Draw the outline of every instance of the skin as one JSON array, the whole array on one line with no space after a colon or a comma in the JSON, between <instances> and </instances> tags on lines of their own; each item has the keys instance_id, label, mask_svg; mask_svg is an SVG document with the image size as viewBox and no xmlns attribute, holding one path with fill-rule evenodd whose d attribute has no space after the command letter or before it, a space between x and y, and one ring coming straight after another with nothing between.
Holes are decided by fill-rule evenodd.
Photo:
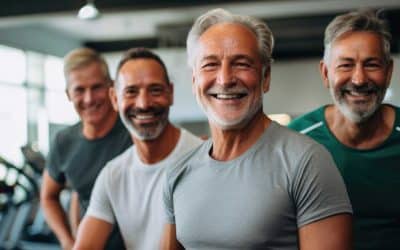
<instances>
[{"instance_id":1,"label":"skin","mask_svg":"<svg viewBox=\"0 0 400 250\"><path fill-rule=\"evenodd\" d=\"M78 228L80 221L80 211L78 193L74 192L73 192L71 196L69 212L69 222L70 224L73 237L76 237Z\"/></svg>"},{"instance_id":2,"label":"skin","mask_svg":"<svg viewBox=\"0 0 400 250\"><path fill-rule=\"evenodd\" d=\"M385 90L389 86L393 68L393 61L385 62L384 57L383 43L380 36L374 33L362 31L346 33L340 37L332 44L327 62L320 61L320 70L324 84L328 88L335 93L334 98L338 100L340 98L341 88L349 83L354 86L361 87L369 85ZM355 111L359 110L376 109L368 118L359 122L352 120L339 109L338 104L328 106L325 111L325 117L329 127L332 132L340 142L347 146L358 149L369 149L374 148L382 143L390 134L394 125L395 113L392 107L385 105L381 105L381 101L376 92L368 93L359 93L345 92L342 95L343 104L350 110Z\"/></svg>"},{"instance_id":3,"label":"skin","mask_svg":"<svg viewBox=\"0 0 400 250\"><path fill-rule=\"evenodd\" d=\"M109 80L105 77L98 63L92 63L88 65L71 71L68 76L68 84L66 92L69 99L72 103L82 122L82 134L88 139L94 139L103 137L111 130L117 118L117 114L113 109L108 94L110 84ZM56 235L63 249L72 249L74 242L73 232L69 226L67 217L59 201L60 193L65 187L65 186L56 182L48 173L46 169L43 175L40 199L42 207L44 211L46 220L50 227ZM77 217L76 213L73 217Z\"/></svg>"},{"instance_id":4,"label":"skin","mask_svg":"<svg viewBox=\"0 0 400 250\"><path fill-rule=\"evenodd\" d=\"M196 62L193 69L193 91L209 117L213 146L210 153L213 158L220 161L227 161L237 158L252 146L262 134L271 122L262 111L262 106L250 117L246 117L251 111L252 105L259 102L263 94L269 90L270 76L269 67L262 76L262 64L257 48L257 41L255 35L245 27L239 24L224 23L212 26L200 36ZM300 228L298 232L300 249L310 250L319 249L350 249L351 227L351 216L344 214L340 214L311 223ZM168 250L184 249L177 239L175 224L166 224L162 240L162 250ZM215 93L223 89L238 87L245 95L240 98L223 99L215 97ZM216 122L214 118L210 118L210 114L218 117L224 121L231 122L232 127L227 127Z\"/></svg>"},{"instance_id":5,"label":"skin","mask_svg":"<svg viewBox=\"0 0 400 250\"><path fill-rule=\"evenodd\" d=\"M131 109L139 108L143 110L148 110L154 107L162 107L169 108L173 101L173 89L172 85L166 82L165 74L162 68L155 60L149 59L135 59L126 62L121 68L118 74L118 82L115 88L110 89L110 94L113 105L116 111L120 112L121 116ZM175 147L179 139L180 131L167 120L167 124L161 133L157 138L150 140L143 140L130 133L134 142L139 156L144 163L153 164L165 159L172 151ZM112 224L100 219L90 216L85 216L79 228L77 239L74 249L102 249L112 229ZM141 119L137 117L129 117L129 121L137 127L144 126L150 127L158 123L160 119L168 119L163 116L153 116L145 119Z\"/></svg>"}]
</instances>

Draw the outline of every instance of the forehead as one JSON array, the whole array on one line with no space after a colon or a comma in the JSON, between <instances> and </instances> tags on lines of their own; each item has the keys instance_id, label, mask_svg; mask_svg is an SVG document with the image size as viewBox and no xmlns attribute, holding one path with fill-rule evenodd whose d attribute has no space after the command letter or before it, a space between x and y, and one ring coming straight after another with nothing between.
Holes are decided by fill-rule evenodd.
<instances>
[{"instance_id":1,"label":"forehead","mask_svg":"<svg viewBox=\"0 0 400 250\"><path fill-rule=\"evenodd\" d=\"M106 77L105 77L100 64L96 62L94 62L89 64L82 67L80 67L70 71L68 75L68 85L88 85L100 83L104 83Z\"/></svg>"},{"instance_id":2,"label":"forehead","mask_svg":"<svg viewBox=\"0 0 400 250\"><path fill-rule=\"evenodd\" d=\"M384 56L383 41L380 35L372 32L360 31L350 32L344 34L334 41L331 48L331 54L333 59L347 58L356 59L363 59L370 58L383 59Z\"/></svg>"},{"instance_id":3,"label":"forehead","mask_svg":"<svg viewBox=\"0 0 400 250\"><path fill-rule=\"evenodd\" d=\"M158 62L153 59L133 59L126 62L121 68L118 74L118 83L125 85L144 85L149 84L160 83L167 84L164 70L162 66Z\"/></svg>"},{"instance_id":4,"label":"forehead","mask_svg":"<svg viewBox=\"0 0 400 250\"><path fill-rule=\"evenodd\" d=\"M201 35L199 39L198 54L198 58L202 59L203 58L208 56L213 55L220 57L227 56L232 56L240 54L249 56L257 58L259 57L258 50L258 46L256 36L253 32L243 25L235 23L220 23L212 26L208 29Z\"/></svg>"}]
</instances>

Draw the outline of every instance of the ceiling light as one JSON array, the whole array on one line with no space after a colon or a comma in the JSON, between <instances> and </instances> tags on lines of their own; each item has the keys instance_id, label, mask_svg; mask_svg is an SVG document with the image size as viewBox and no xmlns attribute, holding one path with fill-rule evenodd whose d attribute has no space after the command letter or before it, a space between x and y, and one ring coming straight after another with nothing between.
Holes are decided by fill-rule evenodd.
<instances>
[{"instance_id":1,"label":"ceiling light","mask_svg":"<svg viewBox=\"0 0 400 250\"><path fill-rule=\"evenodd\" d=\"M94 6L94 1L92 1L88 0L86 5L83 6L79 11L77 17L80 19L87 20L91 20L95 19L99 17L99 12L95 5Z\"/></svg>"}]
</instances>

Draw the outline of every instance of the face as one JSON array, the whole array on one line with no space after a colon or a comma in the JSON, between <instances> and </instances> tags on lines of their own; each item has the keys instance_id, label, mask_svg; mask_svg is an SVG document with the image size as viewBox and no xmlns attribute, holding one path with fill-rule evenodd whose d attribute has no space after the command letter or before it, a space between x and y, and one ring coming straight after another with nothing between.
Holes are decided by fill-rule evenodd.
<instances>
[{"instance_id":1,"label":"face","mask_svg":"<svg viewBox=\"0 0 400 250\"><path fill-rule=\"evenodd\" d=\"M392 68L392 62L385 62L384 57L383 43L379 35L369 32L353 32L346 33L340 37L331 46L329 55L326 62L321 62L321 72L325 84L329 89L335 104L344 116L354 122L359 123L368 119L380 106L384 98L386 90L390 83Z\"/></svg>"},{"instance_id":2,"label":"face","mask_svg":"<svg viewBox=\"0 0 400 250\"><path fill-rule=\"evenodd\" d=\"M152 59L134 59L126 62L121 68L118 74L118 78L115 89L111 89L111 97L113 101L114 108L119 111L120 117L130 132L135 137L141 140L151 140L157 138L164 129L168 122L168 118L169 108L172 104L173 100L173 92L172 85L167 83L164 70L158 62Z\"/></svg>"},{"instance_id":3,"label":"face","mask_svg":"<svg viewBox=\"0 0 400 250\"><path fill-rule=\"evenodd\" d=\"M256 112L262 109L262 99L263 93L267 91L269 86L269 68L263 76L261 60L259 55L256 37L252 32L245 27L239 24L218 24L211 27L200 36L196 53L196 60L193 69L193 91L199 104L207 116L210 122L225 130L243 127L249 122Z\"/></svg>"},{"instance_id":4,"label":"face","mask_svg":"<svg viewBox=\"0 0 400 250\"><path fill-rule=\"evenodd\" d=\"M68 78L67 80L68 84L66 92L69 99L73 104L84 125L86 124L90 124L94 126L100 126L106 121L110 113L114 112L112 106L108 93L110 84L109 80L104 75L99 63L95 62L83 67L73 70L68 74Z\"/></svg>"}]
</instances>

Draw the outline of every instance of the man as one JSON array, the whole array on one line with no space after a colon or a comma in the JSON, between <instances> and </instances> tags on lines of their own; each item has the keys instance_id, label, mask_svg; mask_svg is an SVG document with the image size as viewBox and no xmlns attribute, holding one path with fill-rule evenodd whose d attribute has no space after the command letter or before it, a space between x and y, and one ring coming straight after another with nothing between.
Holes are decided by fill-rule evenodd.
<instances>
[{"instance_id":1,"label":"man","mask_svg":"<svg viewBox=\"0 0 400 250\"><path fill-rule=\"evenodd\" d=\"M110 92L114 108L119 111L119 115L130 133L135 145L129 148L122 154L108 163L97 179L88 211L79 229L77 243L75 249L101 249L111 229L113 224L117 223L120 229L127 249L159 249L162 230L165 220L162 198L162 189L164 185L164 172L166 167L173 165L188 151L200 145L201 140L184 130L176 128L168 120L169 108L173 102L173 85L170 83L165 65L157 55L148 50L140 48L130 50L125 54L118 66L115 86Z\"/></svg>"},{"instance_id":2,"label":"man","mask_svg":"<svg viewBox=\"0 0 400 250\"><path fill-rule=\"evenodd\" d=\"M41 202L47 222L56 235L61 244L63 249L71 249L74 243L74 236L68 224L66 217L59 200L61 191L68 185L78 194L81 216L86 211L93 185L98 174L107 162L122 152L132 144L128 134L117 114L113 109L108 93L109 89L112 85L106 62L99 54L90 49L82 48L71 52L64 58L64 72L67 83L66 92L69 100L73 103L74 107L80 118L80 122L63 130L57 134L53 143L48 157L46 169L43 175L43 181L41 191ZM120 249L123 245L122 239L116 231L108 244L110 249Z\"/></svg>"},{"instance_id":3,"label":"man","mask_svg":"<svg viewBox=\"0 0 400 250\"><path fill-rule=\"evenodd\" d=\"M390 40L391 36L383 20L379 19L373 11L357 11L338 16L328 25L325 34L325 46L324 57L320 64L320 70L324 84L330 91L334 104L321 107L293 121L289 126L311 137L326 147L332 155L344 179L354 211L354 241L355 249L398 249L400 245L400 202L397 198L400 185L400 112L398 107L382 103L386 90L389 86L393 67L393 63L390 54Z\"/></svg>"},{"instance_id":4,"label":"man","mask_svg":"<svg viewBox=\"0 0 400 250\"><path fill-rule=\"evenodd\" d=\"M269 90L270 76L270 67L273 39L271 32L266 24L248 16L234 15L218 8L207 13L197 19L188 35L187 44L189 63L192 68L193 89L199 104L208 116L212 138L182 160L177 166L167 170L167 183L164 196L169 222L165 229L163 240L164 249L260 249L304 249L350 249L351 208L343 182L328 152L316 143L269 120L262 110L262 95Z\"/></svg>"}]
</instances>

